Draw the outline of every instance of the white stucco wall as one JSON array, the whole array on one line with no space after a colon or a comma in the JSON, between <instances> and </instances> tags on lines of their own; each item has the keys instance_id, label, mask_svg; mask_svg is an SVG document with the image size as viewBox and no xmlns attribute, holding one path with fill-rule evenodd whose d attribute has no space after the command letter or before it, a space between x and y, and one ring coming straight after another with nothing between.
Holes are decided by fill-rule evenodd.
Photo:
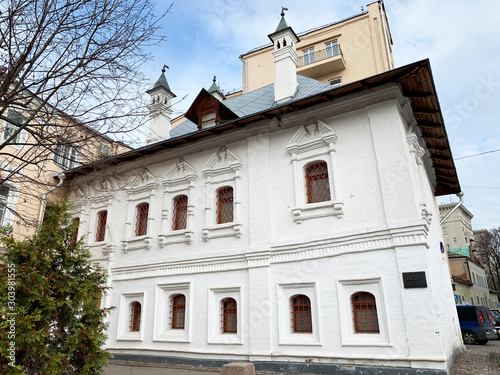
<instances>
[{"instance_id":1,"label":"white stucco wall","mask_svg":"<svg viewBox=\"0 0 500 375\"><path fill-rule=\"evenodd\" d=\"M449 358L461 343L446 259L440 250L441 235L432 189L432 172L418 136L410 131L413 118L397 87L389 86L295 113L284 114L281 120L268 120L118 166L102 185L94 181L89 188L89 176L79 177L71 183L75 215L80 217L80 234L86 234L94 259L109 269L112 293L104 299L105 306L117 306L110 316L108 349L119 352L165 355L196 358L305 361L401 366L447 369ZM353 332L350 296L357 291L368 291L376 297L380 334L357 334ZM314 159L327 161L332 201L314 204L305 203L303 170L305 165ZM313 327L311 335L290 333L289 297L295 294L305 294L311 299ZM176 289L187 295L188 316L185 333L169 332L165 328L167 309L163 298ZM234 188L235 223L215 225L215 189L227 185ZM219 334L218 300L229 295L238 302L238 334ZM171 232L171 199L181 193L189 196L188 230ZM144 200L150 203L148 234L138 239L133 237L134 206ZM136 297L143 305L141 331L130 334L127 330L127 305ZM96 213L102 209L108 209L108 227L104 243L95 243ZM424 271L428 287L409 289L403 286L403 273Z\"/></svg>"}]
</instances>

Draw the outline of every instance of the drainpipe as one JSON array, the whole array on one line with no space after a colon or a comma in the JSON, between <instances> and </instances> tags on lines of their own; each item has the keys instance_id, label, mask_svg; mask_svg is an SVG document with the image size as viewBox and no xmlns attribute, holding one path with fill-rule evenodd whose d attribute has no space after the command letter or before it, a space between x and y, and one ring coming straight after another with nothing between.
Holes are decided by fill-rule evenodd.
<instances>
[{"instance_id":1,"label":"drainpipe","mask_svg":"<svg viewBox=\"0 0 500 375\"><path fill-rule=\"evenodd\" d=\"M38 227L42 226L41 225L45 207L46 205L46 199L49 194L62 185L66 176L64 172L60 172L62 173L54 173L53 176L59 178L59 183L55 186L54 186L45 193L43 194L42 199L40 211L38 221Z\"/></svg>"},{"instance_id":2,"label":"drainpipe","mask_svg":"<svg viewBox=\"0 0 500 375\"><path fill-rule=\"evenodd\" d=\"M464 193L462 192L460 192L456 195L458 196L460 200L454 208L440 221L440 225L441 225L448 219L451 214L463 204L463 197Z\"/></svg>"},{"instance_id":3,"label":"drainpipe","mask_svg":"<svg viewBox=\"0 0 500 375\"><path fill-rule=\"evenodd\" d=\"M242 59L241 55L239 58L243 63L243 72L244 86L244 90L243 94L247 93L248 91L248 74L247 69L248 69L247 65L247 61Z\"/></svg>"}]
</instances>

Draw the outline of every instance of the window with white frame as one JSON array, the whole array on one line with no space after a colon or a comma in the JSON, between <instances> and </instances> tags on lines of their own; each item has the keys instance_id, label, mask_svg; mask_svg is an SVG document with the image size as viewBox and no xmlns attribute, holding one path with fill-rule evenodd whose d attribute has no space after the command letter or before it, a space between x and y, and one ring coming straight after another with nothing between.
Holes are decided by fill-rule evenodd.
<instances>
[{"instance_id":1,"label":"window with white frame","mask_svg":"<svg viewBox=\"0 0 500 375\"><path fill-rule=\"evenodd\" d=\"M157 285L155 296L155 310L153 326L153 341L178 342L189 342L190 338L190 283L176 283L174 284L163 284Z\"/></svg>"},{"instance_id":2,"label":"window with white frame","mask_svg":"<svg viewBox=\"0 0 500 375\"><path fill-rule=\"evenodd\" d=\"M216 112L211 112L203 114L202 120L202 124L201 124L203 129L215 126L216 124Z\"/></svg>"},{"instance_id":3,"label":"window with white frame","mask_svg":"<svg viewBox=\"0 0 500 375\"><path fill-rule=\"evenodd\" d=\"M135 293L126 293L122 294L120 302L118 322L117 340L142 341L144 332L145 303L145 293L141 292Z\"/></svg>"},{"instance_id":4,"label":"window with white frame","mask_svg":"<svg viewBox=\"0 0 500 375\"><path fill-rule=\"evenodd\" d=\"M338 44L337 40L333 40L335 41L332 41L325 43L326 51L326 56L327 58L339 55L340 53L339 45Z\"/></svg>"},{"instance_id":5,"label":"window with white frame","mask_svg":"<svg viewBox=\"0 0 500 375\"><path fill-rule=\"evenodd\" d=\"M242 308L241 291L239 286L232 288L210 288L209 294L208 329L208 342L212 344L240 344L243 342L241 324L241 311L246 311Z\"/></svg>"},{"instance_id":6,"label":"window with white frame","mask_svg":"<svg viewBox=\"0 0 500 375\"><path fill-rule=\"evenodd\" d=\"M10 121L5 121L2 138L3 141L6 141L17 132L19 128L25 121L25 117L18 113L12 110L8 110L7 116ZM16 134L12 140L10 140L9 145L15 148L22 149L26 143L28 134L27 134L26 130L21 130Z\"/></svg>"},{"instance_id":7,"label":"window with white frame","mask_svg":"<svg viewBox=\"0 0 500 375\"><path fill-rule=\"evenodd\" d=\"M319 310L317 304L317 296L316 283L302 283L278 284L278 317L279 321L278 325L279 341L279 345L317 345L321 343L321 331L319 323L320 319Z\"/></svg>"},{"instance_id":8,"label":"window with white frame","mask_svg":"<svg viewBox=\"0 0 500 375\"><path fill-rule=\"evenodd\" d=\"M315 56L314 47L312 47L302 51L303 55L303 65L311 64L311 63L315 62Z\"/></svg>"},{"instance_id":9,"label":"window with white frame","mask_svg":"<svg viewBox=\"0 0 500 375\"><path fill-rule=\"evenodd\" d=\"M77 149L73 145L69 143L63 144L58 144L54 152L54 162L61 167L65 169L71 169L76 167L79 165L78 161L79 157L79 153Z\"/></svg>"},{"instance_id":10,"label":"window with white frame","mask_svg":"<svg viewBox=\"0 0 500 375\"><path fill-rule=\"evenodd\" d=\"M295 189L295 204L291 209L294 220L299 224L304 220L328 216L342 217L343 213L343 203L336 194L334 174L336 134L322 121L313 119L310 123L299 127L286 148L291 155Z\"/></svg>"}]
</instances>

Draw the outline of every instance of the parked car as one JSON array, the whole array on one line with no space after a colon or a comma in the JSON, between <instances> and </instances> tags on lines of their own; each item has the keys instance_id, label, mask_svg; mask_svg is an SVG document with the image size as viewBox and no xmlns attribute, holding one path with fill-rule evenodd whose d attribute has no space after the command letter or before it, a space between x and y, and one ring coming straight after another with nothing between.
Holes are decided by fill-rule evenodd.
<instances>
[{"instance_id":1,"label":"parked car","mask_svg":"<svg viewBox=\"0 0 500 375\"><path fill-rule=\"evenodd\" d=\"M465 344L478 344L483 345L487 343L488 341L496 338L496 333L490 311L487 307L481 306L457 306L458 316L462 333L463 340Z\"/></svg>"},{"instance_id":2,"label":"parked car","mask_svg":"<svg viewBox=\"0 0 500 375\"><path fill-rule=\"evenodd\" d=\"M492 315L494 326L496 330L497 335L497 339L500 339L500 313L498 310L494 309L490 309L490 311Z\"/></svg>"}]
</instances>

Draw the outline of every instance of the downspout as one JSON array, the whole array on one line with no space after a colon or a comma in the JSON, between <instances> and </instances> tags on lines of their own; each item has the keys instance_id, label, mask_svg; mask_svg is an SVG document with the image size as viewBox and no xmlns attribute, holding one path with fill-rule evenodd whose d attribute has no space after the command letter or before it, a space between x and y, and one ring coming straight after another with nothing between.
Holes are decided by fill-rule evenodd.
<instances>
[{"instance_id":1,"label":"downspout","mask_svg":"<svg viewBox=\"0 0 500 375\"><path fill-rule=\"evenodd\" d=\"M462 192L460 192L456 194L459 198L460 200L454 208L440 221L440 225L441 225L448 219L451 214L463 204L463 197L464 193Z\"/></svg>"},{"instance_id":2,"label":"downspout","mask_svg":"<svg viewBox=\"0 0 500 375\"><path fill-rule=\"evenodd\" d=\"M247 61L241 58L243 57L241 55L239 58L243 63L243 73L244 87L243 94L247 93L248 91L248 78L247 65Z\"/></svg>"},{"instance_id":3,"label":"downspout","mask_svg":"<svg viewBox=\"0 0 500 375\"><path fill-rule=\"evenodd\" d=\"M45 207L46 205L46 199L49 194L62 185L66 177L65 173L63 172L57 174L55 173L54 172L53 177L55 177L59 178L59 183L51 188L47 192L43 194L42 199L40 211L38 221L38 229L41 225Z\"/></svg>"}]
</instances>

